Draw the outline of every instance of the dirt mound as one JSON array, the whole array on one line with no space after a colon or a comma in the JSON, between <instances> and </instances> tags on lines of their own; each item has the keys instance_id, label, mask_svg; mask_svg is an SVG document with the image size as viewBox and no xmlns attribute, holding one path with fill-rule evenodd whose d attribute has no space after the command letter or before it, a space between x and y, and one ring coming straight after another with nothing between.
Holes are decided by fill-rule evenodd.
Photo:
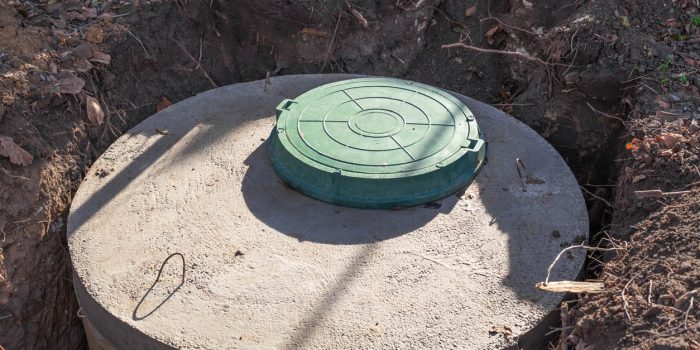
<instances>
[{"instance_id":1,"label":"dirt mound","mask_svg":"<svg viewBox=\"0 0 700 350\"><path fill-rule=\"evenodd\" d=\"M606 283L607 292L586 297L576 311L577 317L576 329L570 339L582 348L591 347L599 349L609 348L662 349L689 349L700 346L698 334L700 330L700 310L695 303L700 302L700 252L700 236L697 229L700 225L700 191L695 190L661 209L636 225L629 242L620 247L617 257L605 266L602 275Z\"/></svg>"}]
</instances>

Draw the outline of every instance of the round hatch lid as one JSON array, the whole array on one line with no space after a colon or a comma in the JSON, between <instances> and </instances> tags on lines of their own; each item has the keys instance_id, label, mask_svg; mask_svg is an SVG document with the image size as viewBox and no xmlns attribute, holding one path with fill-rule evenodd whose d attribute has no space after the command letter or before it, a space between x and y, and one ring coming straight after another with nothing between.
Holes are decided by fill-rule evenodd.
<instances>
[{"instance_id":1,"label":"round hatch lid","mask_svg":"<svg viewBox=\"0 0 700 350\"><path fill-rule=\"evenodd\" d=\"M273 166L279 176L292 187L312 197L335 204L363 208L389 208L414 206L444 197L467 185L473 180L485 157L485 144L473 115L463 103L441 90L410 81L385 78L360 78L324 85L311 90L292 100L284 100L277 108L277 124L269 140L269 150Z\"/></svg>"}]
</instances>

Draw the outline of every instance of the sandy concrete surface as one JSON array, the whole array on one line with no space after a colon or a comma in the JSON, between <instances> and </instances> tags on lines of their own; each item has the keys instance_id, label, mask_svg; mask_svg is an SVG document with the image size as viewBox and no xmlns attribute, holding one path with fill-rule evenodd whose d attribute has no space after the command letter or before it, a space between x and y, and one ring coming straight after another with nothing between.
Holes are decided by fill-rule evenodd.
<instances>
[{"instance_id":1,"label":"sandy concrete surface","mask_svg":"<svg viewBox=\"0 0 700 350\"><path fill-rule=\"evenodd\" d=\"M466 192L446 197L433 205L402 210L364 210L334 206L307 197L285 186L272 170L265 142L274 124L274 108L283 98L292 98L318 85L352 77L347 75L276 76L266 88L261 80L211 90L176 104L152 116L124 135L94 164L74 199L68 222L69 247L75 270L75 286L84 314L107 341L122 349L276 349L293 348L324 349L435 348L490 349L510 346L559 303L561 296L536 290L534 284L544 280L548 266L562 247L589 233L586 208L576 180L556 151L527 126L491 107L459 95L474 113L488 143L488 162ZM581 270L585 255L581 251L560 260L551 279L574 279ZM530 183L523 183L516 170L515 159L521 158L530 173ZM488 334L492 326L508 326L514 335ZM180 254L170 257L157 281L160 266L173 252L184 255L184 281Z\"/></svg>"}]
</instances>

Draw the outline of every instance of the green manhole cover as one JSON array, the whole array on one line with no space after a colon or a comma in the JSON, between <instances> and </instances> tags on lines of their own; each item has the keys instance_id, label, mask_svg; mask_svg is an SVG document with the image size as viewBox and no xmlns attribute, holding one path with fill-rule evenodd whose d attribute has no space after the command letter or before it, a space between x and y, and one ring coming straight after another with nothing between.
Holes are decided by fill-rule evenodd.
<instances>
[{"instance_id":1,"label":"green manhole cover","mask_svg":"<svg viewBox=\"0 0 700 350\"><path fill-rule=\"evenodd\" d=\"M471 111L461 102L443 91L421 84L403 80L383 78L362 78L327 84L311 90L292 100L284 100L277 108L277 124L269 141L269 148L273 166L280 177L294 188L312 197L335 204L364 208L386 208L414 206L444 197L469 184L474 178L484 159L485 145Z\"/></svg>"}]
</instances>

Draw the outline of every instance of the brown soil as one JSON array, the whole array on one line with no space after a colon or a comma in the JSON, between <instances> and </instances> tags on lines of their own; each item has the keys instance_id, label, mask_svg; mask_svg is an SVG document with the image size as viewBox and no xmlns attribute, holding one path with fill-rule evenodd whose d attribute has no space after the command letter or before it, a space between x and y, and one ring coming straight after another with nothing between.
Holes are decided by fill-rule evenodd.
<instances>
[{"instance_id":1,"label":"brown soil","mask_svg":"<svg viewBox=\"0 0 700 350\"><path fill-rule=\"evenodd\" d=\"M700 254L699 161L700 85L700 20L697 1L582 0L574 1L473 0L237 1L14 1L0 0L0 135L15 157L0 156L0 349L85 348L85 342L72 289L69 258L65 245L65 217L73 194L93 161L123 132L155 112L163 98L175 102L217 86L285 74L342 72L397 76L436 85L500 106L541 133L564 155L586 192L592 226L591 243L621 248L613 252L592 254L586 277L602 279L606 293L579 296L565 319L563 334L551 340L551 347L585 349L634 348L673 349L700 349ZM675 198L637 198L635 190L692 191ZM482 52L469 48L441 48L455 42L500 52ZM95 102L105 117L96 119Z\"/></svg>"}]
</instances>

